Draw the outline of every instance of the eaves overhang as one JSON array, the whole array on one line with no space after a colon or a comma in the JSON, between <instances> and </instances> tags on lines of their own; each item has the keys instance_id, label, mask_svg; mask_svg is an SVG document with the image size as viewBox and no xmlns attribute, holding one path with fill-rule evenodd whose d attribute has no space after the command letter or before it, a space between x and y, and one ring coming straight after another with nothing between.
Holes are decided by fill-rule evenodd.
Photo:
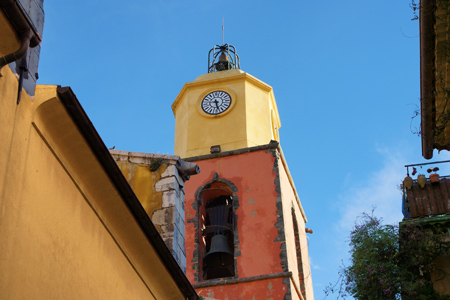
<instances>
[{"instance_id":1,"label":"eaves overhang","mask_svg":"<svg viewBox=\"0 0 450 300\"><path fill-rule=\"evenodd\" d=\"M448 19L450 12L449 8L444 3L434 0L427 0L420 3L419 17L420 27L420 103L421 125L422 156L426 159L431 159L433 156L433 150L450 150L450 125L449 121L450 113L450 107L448 103L450 99L448 86L450 82L448 78L449 60L449 35L450 27Z\"/></svg>"},{"instance_id":2,"label":"eaves overhang","mask_svg":"<svg viewBox=\"0 0 450 300\"><path fill-rule=\"evenodd\" d=\"M0 13L6 17L11 25L11 27L15 32L17 42L20 43L18 48L9 53L0 57L0 70L6 65L17 61L23 58L27 53L29 49L38 46L41 42L41 36L29 16L26 12L19 0L0 0ZM1 41L5 43L11 43L11 41ZM33 89L34 91L34 84Z\"/></svg>"},{"instance_id":3,"label":"eaves overhang","mask_svg":"<svg viewBox=\"0 0 450 300\"><path fill-rule=\"evenodd\" d=\"M434 70L435 66L435 28L434 30L435 18L434 13L436 6L436 1L434 0L420 1L419 19L420 35L420 101L421 123L422 156L426 159L431 159L433 156L434 140L435 118L436 114L434 90L435 74Z\"/></svg>"},{"instance_id":4,"label":"eaves overhang","mask_svg":"<svg viewBox=\"0 0 450 300\"><path fill-rule=\"evenodd\" d=\"M15 0L0 0L0 8L4 14L9 20L11 24L15 29L19 37L22 32L29 30L32 32L29 44L30 48L38 46L41 42L41 35L36 27L33 23L20 2L21 1Z\"/></svg>"}]
</instances>

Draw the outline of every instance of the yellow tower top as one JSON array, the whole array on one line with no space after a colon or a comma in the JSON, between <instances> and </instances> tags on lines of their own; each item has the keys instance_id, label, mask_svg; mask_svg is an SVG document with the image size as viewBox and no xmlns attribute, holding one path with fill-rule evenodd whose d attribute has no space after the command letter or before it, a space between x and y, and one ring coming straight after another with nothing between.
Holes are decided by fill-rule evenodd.
<instances>
[{"instance_id":1,"label":"yellow tower top","mask_svg":"<svg viewBox=\"0 0 450 300\"><path fill-rule=\"evenodd\" d=\"M183 158L210 154L212 146L220 146L221 151L227 151L267 144L272 140L279 141L278 130L281 126L272 87L252 76L236 68L232 69L226 67L224 69L199 76L194 81L186 83L173 103L172 108L176 120L175 131L175 154ZM229 61L227 55L222 52L218 63L212 64L218 70L218 66L223 67L223 60Z\"/></svg>"}]
</instances>

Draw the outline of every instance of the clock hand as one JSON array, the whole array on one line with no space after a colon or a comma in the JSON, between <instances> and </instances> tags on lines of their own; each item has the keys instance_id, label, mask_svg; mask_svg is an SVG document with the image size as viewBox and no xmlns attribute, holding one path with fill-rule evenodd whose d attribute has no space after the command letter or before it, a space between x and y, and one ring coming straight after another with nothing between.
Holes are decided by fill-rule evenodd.
<instances>
[{"instance_id":1,"label":"clock hand","mask_svg":"<svg viewBox=\"0 0 450 300\"><path fill-rule=\"evenodd\" d=\"M215 103L217 108L219 108L219 103L218 105L219 102L216 98L213 102Z\"/></svg>"}]
</instances>

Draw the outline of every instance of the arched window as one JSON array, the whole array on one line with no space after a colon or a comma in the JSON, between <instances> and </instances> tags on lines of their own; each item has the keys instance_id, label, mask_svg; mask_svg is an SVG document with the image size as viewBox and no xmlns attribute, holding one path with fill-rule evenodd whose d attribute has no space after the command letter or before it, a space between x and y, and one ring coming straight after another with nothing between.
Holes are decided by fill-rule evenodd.
<instances>
[{"instance_id":1,"label":"arched window","mask_svg":"<svg viewBox=\"0 0 450 300\"><path fill-rule=\"evenodd\" d=\"M201 274L200 279L205 280L235 276L235 215L234 211L236 206L234 194L232 189L225 179L219 180L215 175L215 180L210 181L201 188L197 198L199 202L198 210L199 240L199 267Z\"/></svg>"},{"instance_id":2,"label":"arched window","mask_svg":"<svg viewBox=\"0 0 450 300\"><path fill-rule=\"evenodd\" d=\"M303 269L303 265L301 253L301 247L300 240L299 229L296 216L294 207L291 207L291 210L293 222L293 226L294 232L295 242L297 261L297 265L299 276L300 286L301 292L304 298L306 297L305 282L304 274Z\"/></svg>"}]
</instances>

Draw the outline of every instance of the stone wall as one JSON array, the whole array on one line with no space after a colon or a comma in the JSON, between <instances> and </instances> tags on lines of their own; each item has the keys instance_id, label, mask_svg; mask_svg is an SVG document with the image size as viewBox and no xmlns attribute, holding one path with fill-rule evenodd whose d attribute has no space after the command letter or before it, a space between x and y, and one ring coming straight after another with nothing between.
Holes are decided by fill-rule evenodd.
<instances>
[{"instance_id":1,"label":"stone wall","mask_svg":"<svg viewBox=\"0 0 450 300\"><path fill-rule=\"evenodd\" d=\"M111 149L110 152L124 175L130 184L138 198L154 224L160 233L167 246L182 269L186 272L185 234L184 185L185 181L189 179L189 176L199 172L197 164L182 161L179 156L159 154L120 151Z\"/></svg>"}]
</instances>

